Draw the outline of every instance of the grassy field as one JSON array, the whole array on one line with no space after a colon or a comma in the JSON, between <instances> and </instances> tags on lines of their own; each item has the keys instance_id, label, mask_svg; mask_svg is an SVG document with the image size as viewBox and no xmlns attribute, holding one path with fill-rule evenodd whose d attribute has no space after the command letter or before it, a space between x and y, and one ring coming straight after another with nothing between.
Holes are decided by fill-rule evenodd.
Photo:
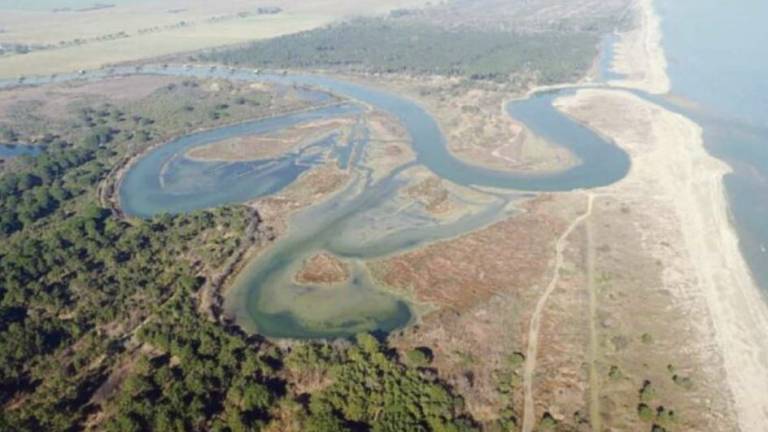
<instances>
[{"instance_id":1,"label":"grassy field","mask_svg":"<svg viewBox=\"0 0 768 432\"><path fill-rule=\"evenodd\" d=\"M424 0L366 1L364 5L351 0L313 0L299 3L283 0L255 5L247 0L237 0L220 3L172 0L161 2L138 1L117 3L114 7L94 10L55 12L49 9L27 7L20 9L18 3L0 5L0 45L17 44L31 47L28 54L7 54L0 57L0 77L56 73L95 68L111 63L135 60L173 53L277 36L315 28L349 16L384 13L393 8L419 6ZM266 6L280 7L282 12L274 15L257 13L257 8Z\"/></svg>"}]
</instances>

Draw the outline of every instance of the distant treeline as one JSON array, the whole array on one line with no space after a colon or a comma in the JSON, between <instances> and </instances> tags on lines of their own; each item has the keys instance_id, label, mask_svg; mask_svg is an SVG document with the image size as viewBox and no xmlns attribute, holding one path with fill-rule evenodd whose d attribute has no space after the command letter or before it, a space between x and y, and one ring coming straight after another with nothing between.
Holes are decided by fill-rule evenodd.
<instances>
[{"instance_id":1,"label":"distant treeline","mask_svg":"<svg viewBox=\"0 0 768 432\"><path fill-rule=\"evenodd\" d=\"M267 68L301 68L340 69L357 72L431 74L468 77L474 79L505 79L512 75L533 76L540 84L566 81L582 75L590 66L595 55L599 34L591 32L550 32L521 34L499 30L461 29L448 29L436 25L383 18L359 19L332 26L254 43L246 47L204 54L200 60Z\"/></svg>"}]
</instances>

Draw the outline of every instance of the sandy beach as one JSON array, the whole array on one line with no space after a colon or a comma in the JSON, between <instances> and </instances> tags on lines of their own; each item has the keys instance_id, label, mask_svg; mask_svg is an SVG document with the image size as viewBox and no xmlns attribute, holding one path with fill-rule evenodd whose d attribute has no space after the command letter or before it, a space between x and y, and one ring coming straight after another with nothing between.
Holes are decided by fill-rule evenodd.
<instances>
[{"instance_id":1,"label":"sandy beach","mask_svg":"<svg viewBox=\"0 0 768 432\"><path fill-rule=\"evenodd\" d=\"M669 229L670 220L674 221L671 243L683 246L684 252L681 257L671 257L649 247L649 251L665 263L664 286L679 302L691 302L693 306L700 300L706 309L690 316L691 324L699 328L699 339L689 343L702 356L713 346L719 350L725 392L729 392L741 431L760 431L768 422L768 309L753 280L739 249L737 236L730 222L722 179L730 170L726 164L709 155L703 147L701 127L684 117L665 110L627 92L612 90L581 90L574 95L557 100L559 109L611 138L632 156L633 166L628 176L616 184L596 190L597 194L642 197L659 217L650 223L659 229ZM706 374L713 380L718 380L718 367L713 365L712 371ZM622 111L622 116L610 114Z\"/></svg>"},{"instance_id":2,"label":"sandy beach","mask_svg":"<svg viewBox=\"0 0 768 432\"><path fill-rule=\"evenodd\" d=\"M670 90L670 81L666 73L667 63L661 44L662 40L662 34L660 20L654 8L653 0L637 0L633 7L636 8L635 16L637 21L635 28L619 35L619 39L614 47L614 59L611 67L613 72L623 74L626 78L610 82L611 85L642 90L654 94L664 94Z\"/></svg>"},{"instance_id":3,"label":"sandy beach","mask_svg":"<svg viewBox=\"0 0 768 432\"><path fill-rule=\"evenodd\" d=\"M614 187L620 189L634 183L641 185L645 182L659 186L655 193L649 189L649 199L664 199L675 205L681 239L687 247L689 264L695 278L694 290L706 300L712 327L712 337L719 348L728 387L741 431L761 431L768 423L768 308L739 249L738 237L731 223L722 177L731 171L728 165L708 154L704 148L700 127L685 117L671 113L627 93L583 90L571 99L561 101L561 108L573 115L574 107L602 103L610 99L618 100L639 122L651 125L647 148L632 142L632 134L639 132L629 125L614 127L603 123L604 132L633 156L633 167L629 176ZM656 94L670 91L670 81L666 74L666 64L659 18L655 12L652 0L637 0L639 27L622 35L615 48L614 71L628 75L625 80L610 82L611 85L635 88ZM599 124L606 119L581 118L600 131Z\"/></svg>"}]
</instances>

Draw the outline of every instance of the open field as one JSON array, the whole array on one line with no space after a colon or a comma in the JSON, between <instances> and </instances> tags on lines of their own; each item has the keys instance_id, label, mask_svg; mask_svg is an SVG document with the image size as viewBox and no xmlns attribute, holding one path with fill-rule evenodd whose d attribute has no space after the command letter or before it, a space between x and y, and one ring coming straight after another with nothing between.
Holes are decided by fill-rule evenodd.
<instances>
[{"instance_id":1,"label":"open field","mask_svg":"<svg viewBox=\"0 0 768 432\"><path fill-rule=\"evenodd\" d=\"M256 86L219 80L199 80L170 77L140 76L116 77L95 81L77 81L0 90L0 128L10 128L19 135L22 142L38 142L52 125L56 127L56 135L65 139L80 137L104 126L114 126L119 133L129 123L137 128L135 132L137 146L156 138L169 138L180 132L204 128L221 120L236 122L251 118L306 108L311 104L302 100L292 88L278 92L271 86Z\"/></svg>"},{"instance_id":2,"label":"open field","mask_svg":"<svg viewBox=\"0 0 768 432\"><path fill-rule=\"evenodd\" d=\"M349 16L385 13L391 9L403 7L417 7L424 3L420 0L376 1L362 3L349 0L314 0L306 2L293 2L285 0L257 4L244 0L219 3L177 0L158 2L119 3L115 7L80 11L54 12L50 10L36 10L0 9L0 44L14 44L33 45L28 54L8 54L0 57L0 77L10 78L25 75L47 74L97 68L109 64L277 36L315 28ZM257 14L258 7L280 7L282 12L275 14ZM34 46L51 46L46 49L35 49Z\"/></svg>"}]
</instances>

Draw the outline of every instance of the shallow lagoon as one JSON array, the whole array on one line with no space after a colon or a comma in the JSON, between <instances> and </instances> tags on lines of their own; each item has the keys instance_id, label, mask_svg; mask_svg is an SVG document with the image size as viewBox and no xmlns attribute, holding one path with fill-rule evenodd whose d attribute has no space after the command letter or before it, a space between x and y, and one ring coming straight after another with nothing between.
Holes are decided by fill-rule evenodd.
<instances>
[{"instance_id":1,"label":"shallow lagoon","mask_svg":"<svg viewBox=\"0 0 768 432\"><path fill-rule=\"evenodd\" d=\"M225 298L225 308L244 328L274 337L308 338L348 336L360 331L390 331L407 325L414 317L409 304L400 296L384 291L371 280L362 260L381 257L479 229L515 212L510 204L523 191L554 191L596 187L613 183L626 175L630 164L628 156L611 143L559 113L551 104L562 92L543 92L525 100L511 102L506 108L516 118L524 122L531 132L570 149L582 163L563 171L538 175L523 175L490 170L460 161L450 154L435 119L415 103L390 93L321 76L264 76L245 70L169 67L101 69L82 75L28 78L29 84L78 79L99 79L116 74L146 73L202 77L225 77L238 80L266 81L324 89L351 100L348 104L211 130L182 137L150 151L130 168L118 190L125 212L144 217L156 214L182 212L240 202L279 192L323 157L337 157L339 164L354 173L353 180L343 191L292 216L289 231L262 256L248 263ZM374 179L364 157L367 141L315 143L321 151L298 151L268 160L233 162L197 162L183 156L190 148L234 137L272 131L315 118L365 110L366 104L396 116L409 133L417 160L400 167L380 179ZM440 177L463 187L489 187L497 191L486 204L454 221L438 221L421 212L403 216L391 206L401 188L408 184L407 169L422 166ZM319 251L327 251L346 259L354 269L351 281L329 287L300 286L291 278L303 260ZM308 98L322 97L313 92Z\"/></svg>"},{"instance_id":2,"label":"shallow lagoon","mask_svg":"<svg viewBox=\"0 0 768 432\"><path fill-rule=\"evenodd\" d=\"M310 76L257 76L246 71L176 70L169 68L154 72L201 76L227 74L235 79L263 80L322 88L351 100L367 104L396 116L410 135L417 161L397 169L382 179L374 181L364 159L367 141L356 141L357 151L351 152L352 143L338 143L334 151L342 166L350 165L355 180L334 197L300 212L292 218L289 232L263 255L252 262L238 276L225 302L225 308L244 328L274 337L309 338L347 336L363 330L390 331L405 325L414 318L409 305L398 296L384 291L372 281L362 260L392 254L430 242L453 237L488 225L511 213L509 204L515 191L568 190L606 185L621 179L629 169L629 158L624 152L586 128L570 120L551 106L559 92L541 93L528 100L512 102L507 107L511 115L525 123L534 133L570 148L582 162L569 170L541 175L520 175L490 170L463 162L452 156L434 119L415 103L386 92L324 77ZM270 131L312 118L337 114L323 109L292 117L259 121L184 137L159 148L140 160L129 171L119 191L124 209L131 214L146 216L162 212L177 212L248 200L280 191L316 161L302 160L301 152L278 159L237 163L219 167L216 163L191 161L180 156L191 147L246 134ZM423 215L396 215L387 205L409 181L402 172L416 165L422 165L440 177L459 185L488 187L511 191L506 195L502 193L480 210L450 222L439 222ZM351 281L333 286L305 286L295 283L293 276L303 260L320 251L326 251L346 259L354 269ZM359 156L348 161L350 152Z\"/></svg>"},{"instance_id":3,"label":"shallow lagoon","mask_svg":"<svg viewBox=\"0 0 768 432\"><path fill-rule=\"evenodd\" d=\"M354 112L355 108L349 105L339 105L316 110L224 127L185 136L160 146L147 154L127 172L121 184L120 191L121 206L127 214L146 217L161 213L177 213L227 204L244 202L279 191L293 181L316 162L316 157L304 151L290 152L277 159L231 162L197 161L184 156L190 149L235 137L256 134L265 134L315 119L340 116Z\"/></svg>"}]
</instances>

